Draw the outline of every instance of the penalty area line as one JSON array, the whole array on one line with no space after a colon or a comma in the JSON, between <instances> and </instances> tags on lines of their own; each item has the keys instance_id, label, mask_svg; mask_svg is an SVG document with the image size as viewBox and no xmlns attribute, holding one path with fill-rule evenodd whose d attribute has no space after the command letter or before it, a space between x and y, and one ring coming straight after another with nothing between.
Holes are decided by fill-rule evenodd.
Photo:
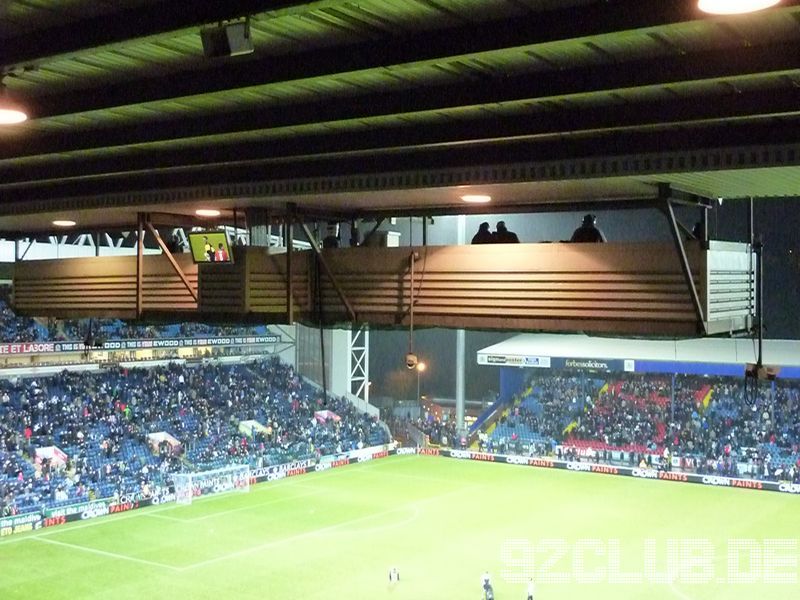
<instances>
[{"instance_id":1,"label":"penalty area line","mask_svg":"<svg viewBox=\"0 0 800 600\"><path fill-rule=\"evenodd\" d=\"M130 556L79 545L55 540L42 537L30 537L26 539L37 541L37 542L69 548L110 558L128 561L155 567L162 568L174 571L180 571L181 569L175 566Z\"/></svg>"},{"instance_id":2,"label":"penalty area line","mask_svg":"<svg viewBox=\"0 0 800 600\"><path fill-rule=\"evenodd\" d=\"M381 517L413 507L417 509L424 504L436 501L455 494L460 494L469 489L483 486L467 486L462 488L417 501L405 506L397 507L332 524L327 526L267 542L253 547L247 548L185 566L177 569L183 571L203 567L223 561L244 556L288 543L308 538L313 538L348 525L351 525ZM420 515L415 514L414 520Z\"/></svg>"}]
</instances>

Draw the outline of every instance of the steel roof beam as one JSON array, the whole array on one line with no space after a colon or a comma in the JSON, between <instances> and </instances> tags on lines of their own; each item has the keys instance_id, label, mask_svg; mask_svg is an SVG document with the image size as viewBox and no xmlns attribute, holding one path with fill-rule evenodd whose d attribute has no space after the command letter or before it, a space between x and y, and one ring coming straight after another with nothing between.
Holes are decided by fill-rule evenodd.
<instances>
[{"instance_id":1,"label":"steel roof beam","mask_svg":"<svg viewBox=\"0 0 800 600\"><path fill-rule=\"evenodd\" d=\"M392 93L382 92L347 98L330 98L312 103L267 107L222 114L179 118L146 128L140 124L78 132L73 136L58 133L26 141L16 138L0 141L0 159L45 153L66 152L91 148L141 144L185 138L295 126L311 123L384 117L421 111L453 110L466 106L476 106L506 102L542 102L568 96L599 93L648 86L657 86L776 73L776 77L794 71L800 72L800 43L782 43L623 63L601 69L596 66L494 79L475 85L459 84L426 87ZM714 112L711 104L706 112Z\"/></svg>"},{"instance_id":2,"label":"steel roof beam","mask_svg":"<svg viewBox=\"0 0 800 600\"><path fill-rule=\"evenodd\" d=\"M387 154L426 148L456 148L463 145L484 146L523 140L539 141L566 136L587 136L605 132L647 128L665 129L695 125L699 122L711 123L732 120L800 117L800 89L790 88L767 93L757 91L702 98L696 98L534 114L516 117L496 117L407 128L385 127L359 131L299 136L279 140L216 145L210 144L201 148L141 152L117 157L111 151L104 157L66 160L56 154L46 161L24 166L15 158L0 163L0 189L19 183L79 177L89 178L101 175L117 175L132 171L171 168L176 171L186 167L221 165L286 163L314 157L329 158L351 154Z\"/></svg>"},{"instance_id":3,"label":"steel roof beam","mask_svg":"<svg viewBox=\"0 0 800 600\"><path fill-rule=\"evenodd\" d=\"M714 148L765 146L800 143L800 128L795 120L777 127L771 122L734 125L726 123L705 127L692 127L652 132L616 132L580 138L566 137L547 141L525 140L487 146L469 144L457 147L432 148L385 154L373 153L366 157L299 158L287 163L259 165L206 165L176 171L167 169L118 174L89 180L33 182L19 186L0 184L0 203L10 203L161 189L189 188L208 185L228 185L262 181L377 174L459 168L479 168L483 165L492 165L592 157L675 152ZM735 156L732 164L675 166L670 170L689 171L740 168ZM606 177L625 176L629 173L622 171L584 176ZM787 159L785 164L795 164L800 157Z\"/></svg>"},{"instance_id":4,"label":"steel roof beam","mask_svg":"<svg viewBox=\"0 0 800 600\"><path fill-rule=\"evenodd\" d=\"M77 53L112 44L122 43L137 39L166 34L177 30L230 20L268 11L274 11L308 4L308 0L225 0L220 2L163 0L159 3L127 8L108 14L104 14L24 33L16 37L4 39L0 59L0 65L8 67L13 65L34 64L48 57Z\"/></svg>"},{"instance_id":5,"label":"steel roof beam","mask_svg":"<svg viewBox=\"0 0 800 600\"><path fill-rule=\"evenodd\" d=\"M574 39L642 28L651 28L704 18L687 0L615 0L586 6L572 7L533 14L529 17L486 22L432 32L426 32L333 48L327 48L288 55L268 56L258 52L247 58L219 61L217 66L126 82L117 82L97 93L88 93L84 89L49 97L43 96L26 100L32 115L38 118L237 89L241 88L425 61L450 60L460 56ZM176 12L192 13L183 3ZM800 5L800 0L790 0L789 5ZM199 63L204 68L210 63ZM124 25L131 29L130 22Z\"/></svg>"}]
</instances>

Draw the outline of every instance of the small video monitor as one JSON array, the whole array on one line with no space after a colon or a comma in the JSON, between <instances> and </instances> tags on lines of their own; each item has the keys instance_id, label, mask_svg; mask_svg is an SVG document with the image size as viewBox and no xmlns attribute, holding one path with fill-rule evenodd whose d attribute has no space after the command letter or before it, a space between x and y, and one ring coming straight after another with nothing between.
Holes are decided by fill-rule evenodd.
<instances>
[{"instance_id":1,"label":"small video monitor","mask_svg":"<svg viewBox=\"0 0 800 600\"><path fill-rule=\"evenodd\" d=\"M229 263L233 262L233 257L229 245L226 233L218 231L189 232L188 238L193 258L196 263Z\"/></svg>"}]
</instances>

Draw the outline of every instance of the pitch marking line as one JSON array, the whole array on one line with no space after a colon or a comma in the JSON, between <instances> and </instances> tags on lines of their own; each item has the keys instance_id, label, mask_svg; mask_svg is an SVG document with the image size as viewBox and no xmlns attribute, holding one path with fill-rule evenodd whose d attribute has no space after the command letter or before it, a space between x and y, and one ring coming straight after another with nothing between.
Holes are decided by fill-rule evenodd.
<instances>
[{"instance_id":1,"label":"pitch marking line","mask_svg":"<svg viewBox=\"0 0 800 600\"><path fill-rule=\"evenodd\" d=\"M332 524L328 526L275 540L256 546L236 551L179 568L179 570L188 570L203 567L223 561L244 556L273 547L300 540L319 536L342 527L377 518L403 510L410 506L415 507L456 494L460 494L469 489L483 486L469 486L418 501L402 507L397 507Z\"/></svg>"},{"instance_id":2,"label":"pitch marking line","mask_svg":"<svg viewBox=\"0 0 800 600\"><path fill-rule=\"evenodd\" d=\"M160 514L154 511L150 511L148 512L144 512L137 516L155 518L169 521L179 523L186 523L190 522L190 520L178 518Z\"/></svg>"},{"instance_id":3,"label":"pitch marking line","mask_svg":"<svg viewBox=\"0 0 800 600\"><path fill-rule=\"evenodd\" d=\"M116 515L110 518L100 518L74 525L60 526L32 535L13 536L4 540L0 541L0 548L8 544L18 543L30 539L37 539L71 531L102 525L108 525L124 520L146 516L154 516L158 513L179 509L184 506L171 503L170 504L158 507L151 507ZM309 487L311 482L332 476L341 476L351 472L362 472L386 461L380 460L367 463L360 463L352 466L361 468L352 470L346 469L335 469L317 473L309 473L309 480L304 476L289 478L273 482L263 482L256 484L250 494L271 490L277 487L293 487L302 485ZM220 494L200 498L194 502L207 502L228 498L230 494ZM417 455L407 455L386 459L395 462L405 461ZM186 520L159 515L166 519L172 519L182 521Z\"/></svg>"},{"instance_id":4,"label":"pitch marking line","mask_svg":"<svg viewBox=\"0 0 800 600\"><path fill-rule=\"evenodd\" d=\"M227 510L214 512L204 516L181 520L188 523L194 523L241 511L249 510L264 506L297 500L308 497L321 495L318 488L316 491L307 493L273 499L259 503L247 505Z\"/></svg>"},{"instance_id":5,"label":"pitch marking line","mask_svg":"<svg viewBox=\"0 0 800 600\"><path fill-rule=\"evenodd\" d=\"M110 558L118 559L176 571L180 571L182 569L175 566L130 556L88 547L70 543L39 537L31 537L26 539L34 540L43 543L65 547Z\"/></svg>"}]
</instances>

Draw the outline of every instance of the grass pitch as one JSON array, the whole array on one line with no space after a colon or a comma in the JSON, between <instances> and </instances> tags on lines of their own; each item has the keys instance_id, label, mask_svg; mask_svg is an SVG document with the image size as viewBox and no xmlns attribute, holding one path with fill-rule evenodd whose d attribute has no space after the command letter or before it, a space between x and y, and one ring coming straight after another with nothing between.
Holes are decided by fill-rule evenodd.
<instances>
[{"instance_id":1,"label":"grass pitch","mask_svg":"<svg viewBox=\"0 0 800 600\"><path fill-rule=\"evenodd\" d=\"M777 599L800 598L798 563L800 552L800 498L787 495L740 490L419 456L400 456L254 486L249 493L202 498L190 506L164 505L20 535L0 541L0 599L139 599L143 598L220 599L477 600L482 597L480 578L485 569L491 573L497 600L524 599L528 574L537 580L536 599ZM391 587L386 576L391 565L399 569L402 581Z\"/></svg>"}]
</instances>

